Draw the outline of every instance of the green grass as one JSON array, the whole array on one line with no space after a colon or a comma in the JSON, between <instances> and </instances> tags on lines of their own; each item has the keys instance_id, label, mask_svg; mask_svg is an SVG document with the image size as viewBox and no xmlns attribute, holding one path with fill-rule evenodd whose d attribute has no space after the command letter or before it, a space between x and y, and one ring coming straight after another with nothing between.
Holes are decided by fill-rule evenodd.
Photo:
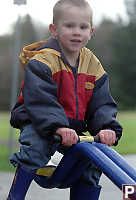
<instances>
[{"instance_id":1,"label":"green grass","mask_svg":"<svg viewBox=\"0 0 136 200\"><path fill-rule=\"evenodd\" d=\"M1 147L0 148L0 171L14 171L15 169L14 168L10 163L8 157L8 148L5 146Z\"/></svg>"},{"instance_id":2,"label":"green grass","mask_svg":"<svg viewBox=\"0 0 136 200\"><path fill-rule=\"evenodd\" d=\"M10 152L8 146L7 147L9 136L10 138L10 127L11 129L9 122L9 113L0 113L0 171L14 171L14 169L10 164L9 160L9 156L14 152L16 151L16 146L13 150L13 152ZM16 140L18 136L17 131L14 131L14 138L12 139Z\"/></svg>"},{"instance_id":3,"label":"green grass","mask_svg":"<svg viewBox=\"0 0 136 200\"><path fill-rule=\"evenodd\" d=\"M118 118L123 127L123 135L120 141L119 140L119 144L117 147L113 147L115 150L121 154L136 154L136 112L132 111L134 112L123 112L119 113ZM10 132L9 119L9 113L0 113L0 142L3 140L8 140ZM0 171L5 171L14 170L12 166L9 163L8 154L12 152L8 152L8 148L5 144L5 146L0 144ZM18 134L17 131L14 134L14 139L16 140L19 135L19 132ZM13 152L16 151L15 147L13 151Z\"/></svg>"},{"instance_id":4,"label":"green grass","mask_svg":"<svg viewBox=\"0 0 136 200\"><path fill-rule=\"evenodd\" d=\"M9 123L9 113L0 113L0 139L8 139L10 126Z\"/></svg>"},{"instance_id":5,"label":"green grass","mask_svg":"<svg viewBox=\"0 0 136 200\"><path fill-rule=\"evenodd\" d=\"M136 154L136 112L121 112L118 117L118 118L120 122L123 127L123 136L122 136L120 141L119 142L118 146L113 149L117 150L120 154Z\"/></svg>"}]
</instances>

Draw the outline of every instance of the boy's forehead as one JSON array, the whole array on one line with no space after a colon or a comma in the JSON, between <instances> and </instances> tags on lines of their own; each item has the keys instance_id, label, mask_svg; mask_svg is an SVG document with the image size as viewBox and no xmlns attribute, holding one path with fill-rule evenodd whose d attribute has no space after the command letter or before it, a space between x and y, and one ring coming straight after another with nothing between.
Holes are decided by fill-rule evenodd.
<instances>
[{"instance_id":1,"label":"boy's forehead","mask_svg":"<svg viewBox=\"0 0 136 200\"><path fill-rule=\"evenodd\" d=\"M72 7L74 8L68 10L68 9L65 11L66 10L62 11L62 16L61 16L63 19L70 20L70 21L76 19L74 20L78 19L79 20L80 19L82 21L90 21L90 16L91 16L90 12L86 11L88 10L79 9L81 8L76 8Z\"/></svg>"},{"instance_id":2,"label":"boy's forehead","mask_svg":"<svg viewBox=\"0 0 136 200\"><path fill-rule=\"evenodd\" d=\"M64 12L68 11L68 10L73 8L74 10L74 8L77 9L75 8L80 9L85 8L83 9L91 13L92 13L92 10L90 6L84 5L77 6L69 3L63 3L65 4L61 4L63 5L59 7L59 11L61 12L62 11L66 11Z\"/></svg>"}]
</instances>

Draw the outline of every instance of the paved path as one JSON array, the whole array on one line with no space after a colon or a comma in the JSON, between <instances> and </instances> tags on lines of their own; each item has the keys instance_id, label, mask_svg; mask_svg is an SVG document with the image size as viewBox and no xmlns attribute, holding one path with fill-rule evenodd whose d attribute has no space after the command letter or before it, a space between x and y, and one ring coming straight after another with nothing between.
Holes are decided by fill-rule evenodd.
<instances>
[{"instance_id":1,"label":"paved path","mask_svg":"<svg viewBox=\"0 0 136 200\"><path fill-rule=\"evenodd\" d=\"M41 188L35 183L34 182L32 183L27 195L26 200L64 200L68 200L69 198L69 189L60 190L56 189L49 190ZM103 175L100 182L103 187L103 189L101 193L100 200L122 200L122 194L120 190L106 177ZM10 186L11 183L13 178L13 174L11 173L4 173L0 172L0 200L6 200L7 194L9 190ZM125 158L132 166L136 168L136 155L132 155L128 156L125 156Z\"/></svg>"}]
</instances>

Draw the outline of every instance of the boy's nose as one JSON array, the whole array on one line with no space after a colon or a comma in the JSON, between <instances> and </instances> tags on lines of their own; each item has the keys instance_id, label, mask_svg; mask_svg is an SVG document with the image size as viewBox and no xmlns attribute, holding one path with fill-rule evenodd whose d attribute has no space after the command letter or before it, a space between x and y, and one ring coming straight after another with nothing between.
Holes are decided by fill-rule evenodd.
<instances>
[{"instance_id":1,"label":"boy's nose","mask_svg":"<svg viewBox=\"0 0 136 200\"><path fill-rule=\"evenodd\" d=\"M80 35L81 33L79 28L75 28L73 31L73 34L76 35Z\"/></svg>"}]
</instances>

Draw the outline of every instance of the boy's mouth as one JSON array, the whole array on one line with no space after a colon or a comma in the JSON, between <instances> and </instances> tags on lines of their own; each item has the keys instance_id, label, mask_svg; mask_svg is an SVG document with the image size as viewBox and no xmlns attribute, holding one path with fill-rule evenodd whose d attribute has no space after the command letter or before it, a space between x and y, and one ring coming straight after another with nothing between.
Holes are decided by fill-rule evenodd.
<instances>
[{"instance_id":1,"label":"boy's mouth","mask_svg":"<svg viewBox=\"0 0 136 200\"><path fill-rule=\"evenodd\" d=\"M75 39L71 40L71 42L80 42L82 41L78 39Z\"/></svg>"},{"instance_id":2,"label":"boy's mouth","mask_svg":"<svg viewBox=\"0 0 136 200\"><path fill-rule=\"evenodd\" d=\"M77 39L76 39L69 40L73 43L81 43L81 40Z\"/></svg>"}]
</instances>

